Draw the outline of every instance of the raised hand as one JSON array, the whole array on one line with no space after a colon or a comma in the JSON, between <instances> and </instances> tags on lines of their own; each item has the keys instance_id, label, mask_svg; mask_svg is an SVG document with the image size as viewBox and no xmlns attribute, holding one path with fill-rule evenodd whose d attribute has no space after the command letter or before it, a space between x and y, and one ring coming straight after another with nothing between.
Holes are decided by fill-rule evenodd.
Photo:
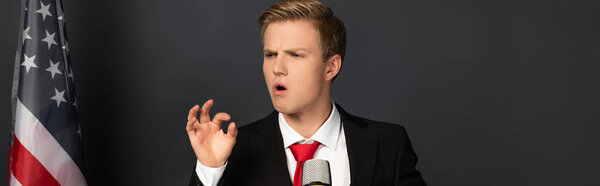
<instances>
[{"instance_id":1,"label":"raised hand","mask_svg":"<svg viewBox=\"0 0 600 186\"><path fill-rule=\"evenodd\" d=\"M223 121L229 121L232 117L228 114L223 112L215 114L214 119L210 120L209 112L214 103L212 99L205 102L201 108L197 105L191 108L188 115L188 120L186 128L191 144L197 158L204 166L213 167L219 167L224 165L231 153L232 149L236 142L237 130L234 122L231 122L228 126L228 132L226 133L222 130L221 125ZM200 110L199 122L196 116L196 113Z\"/></svg>"}]
</instances>

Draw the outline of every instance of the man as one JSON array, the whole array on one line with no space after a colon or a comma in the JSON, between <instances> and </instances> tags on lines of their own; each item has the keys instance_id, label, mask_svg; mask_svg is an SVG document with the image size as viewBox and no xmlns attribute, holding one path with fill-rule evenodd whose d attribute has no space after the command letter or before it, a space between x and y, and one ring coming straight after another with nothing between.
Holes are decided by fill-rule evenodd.
<instances>
[{"instance_id":1,"label":"man","mask_svg":"<svg viewBox=\"0 0 600 186\"><path fill-rule=\"evenodd\" d=\"M229 124L227 134L221 130L221 124L231 118L227 113L217 113L211 121L209 113L214 101L209 99L201 108L197 105L190 109L186 129L198 161L190 185L300 185L302 163L311 158L328 160L331 168L331 180L333 185L425 185L420 174L415 168L417 158L412 148L405 130L402 126L373 121L351 115L330 100L331 84L341 68L345 52L346 38L344 25L326 5L316 0L289 0L276 3L260 15L259 22L264 50L263 73L275 111L265 118L237 129L233 121ZM199 111L199 119L195 118Z\"/></svg>"}]
</instances>

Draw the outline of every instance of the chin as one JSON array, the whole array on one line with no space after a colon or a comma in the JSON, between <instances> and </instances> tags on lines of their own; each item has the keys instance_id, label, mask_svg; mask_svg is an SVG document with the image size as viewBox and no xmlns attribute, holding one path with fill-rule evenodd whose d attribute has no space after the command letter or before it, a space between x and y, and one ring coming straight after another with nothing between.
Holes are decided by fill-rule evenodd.
<instances>
[{"instance_id":1,"label":"chin","mask_svg":"<svg viewBox=\"0 0 600 186\"><path fill-rule=\"evenodd\" d=\"M272 101L274 109L281 113L285 114L289 114L293 113L293 110L289 104L290 103L286 103L284 100L278 99L273 98Z\"/></svg>"},{"instance_id":2,"label":"chin","mask_svg":"<svg viewBox=\"0 0 600 186\"><path fill-rule=\"evenodd\" d=\"M272 100L273 106L275 110L282 113L286 113L286 109L287 107L279 102L273 99Z\"/></svg>"}]
</instances>

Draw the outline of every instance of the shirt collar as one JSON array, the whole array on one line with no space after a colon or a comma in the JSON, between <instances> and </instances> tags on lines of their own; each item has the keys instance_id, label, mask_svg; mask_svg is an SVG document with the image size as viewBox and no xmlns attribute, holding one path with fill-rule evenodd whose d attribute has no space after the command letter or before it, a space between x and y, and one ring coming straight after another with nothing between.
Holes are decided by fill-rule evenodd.
<instances>
[{"instance_id":1,"label":"shirt collar","mask_svg":"<svg viewBox=\"0 0 600 186\"><path fill-rule=\"evenodd\" d=\"M330 148L335 149L341 129L341 122L339 113L336 107L332 102L332 107L330 115L320 128L308 139L305 138L293 129L285 120L282 113L278 114L279 127L283 137L284 147L287 148L291 145L298 142L303 143L312 143L312 141L317 141L325 146Z\"/></svg>"}]
</instances>

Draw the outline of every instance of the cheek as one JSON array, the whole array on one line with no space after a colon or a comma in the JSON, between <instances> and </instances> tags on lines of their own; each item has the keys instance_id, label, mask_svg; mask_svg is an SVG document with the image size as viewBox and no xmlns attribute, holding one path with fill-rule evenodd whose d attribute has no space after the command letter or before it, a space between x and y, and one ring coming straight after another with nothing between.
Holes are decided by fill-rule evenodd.
<instances>
[{"instance_id":1,"label":"cheek","mask_svg":"<svg viewBox=\"0 0 600 186\"><path fill-rule=\"evenodd\" d=\"M306 95L307 94L311 94L311 92L319 89L321 85L323 77L322 69L319 68L321 67L309 66L299 66L294 70L296 70L295 77L292 79L295 79L297 84L301 86L303 90L307 90L306 91L302 91L302 94Z\"/></svg>"},{"instance_id":2,"label":"cheek","mask_svg":"<svg viewBox=\"0 0 600 186\"><path fill-rule=\"evenodd\" d=\"M272 80L271 76L272 74L270 69L268 68L270 68L267 63L263 63L263 74L265 81L266 84L268 89L270 90L271 87L269 86Z\"/></svg>"},{"instance_id":3,"label":"cheek","mask_svg":"<svg viewBox=\"0 0 600 186\"><path fill-rule=\"evenodd\" d=\"M266 78L267 66L267 65L264 61L262 65L263 69L263 76L264 74Z\"/></svg>"},{"instance_id":4,"label":"cheek","mask_svg":"<svg viewBox=\"0 0 600 186\"><path fill-rule=\"evenodd\" d=\"M266 81L270 73L268 72L271 72L270 68L268 63L264 62L263 63L263 74L265 78Z\"/></svg>"}]
</instances>

